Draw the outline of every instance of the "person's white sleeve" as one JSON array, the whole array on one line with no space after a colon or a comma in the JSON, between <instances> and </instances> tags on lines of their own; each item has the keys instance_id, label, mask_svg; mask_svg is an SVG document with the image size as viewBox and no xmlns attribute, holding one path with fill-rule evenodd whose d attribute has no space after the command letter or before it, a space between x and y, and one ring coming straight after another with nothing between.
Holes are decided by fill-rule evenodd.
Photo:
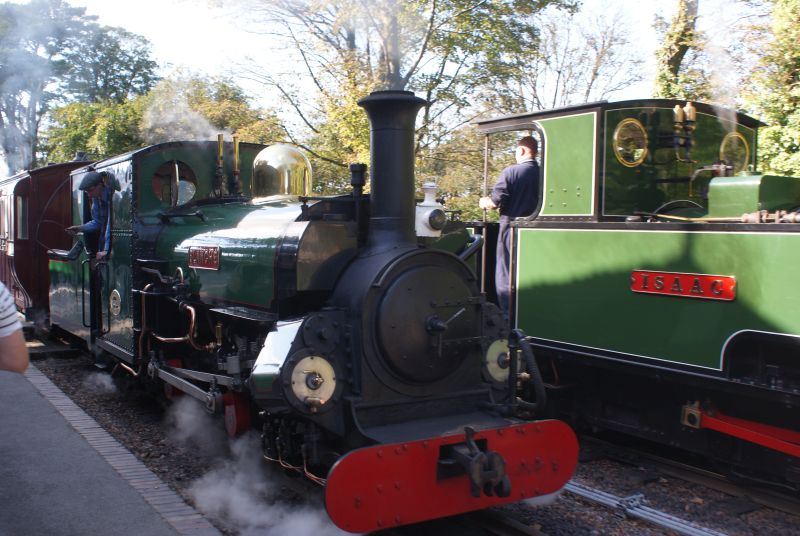
<instances>
[{"instance_id":1,"label":"person's white sleeve","mask_svg":"<svg viewBox=\"0 0 800 536\"><path fill-rule=\"evenodd\" d=\"M18 330L22 328L14 302L14 300L10 293L4 285L0 284L0 338L9 336Z\"/></svg>"}]
</instances>

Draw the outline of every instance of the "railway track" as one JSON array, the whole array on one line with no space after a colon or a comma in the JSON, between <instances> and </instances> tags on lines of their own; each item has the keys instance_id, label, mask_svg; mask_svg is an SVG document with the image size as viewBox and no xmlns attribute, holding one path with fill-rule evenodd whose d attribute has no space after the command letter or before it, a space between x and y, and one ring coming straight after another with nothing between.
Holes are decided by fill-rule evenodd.
<instances>
[{"instance_id":1,"label":"railway track","mask_svg":"<svg viewBox=\"0 0 800 536\"><path fill-rule=\"evenodd\" d=\"M603 456L627 464L647 464L650 471L703 486L740 499L739 504L740 512L763 507L794 515L800 513L800 495L782 492L776 489L754 483L733 481L728 477L718 472L686 462L637 448L592 437L581 437L582 447L599 448Z\"/></svg>"},{"instance_id":2,"label":"railway track","mask_svg":"<svg viewBox=\"0 0 800 536\"><path fill-rule=\"evenodd\" d=\"M666 530L671 534L677 534L685 536L727 536L725 532L718 531L647 506L645 496L641 494L624 497L619 497L599 489L587 485L572 481L565 488L566 493L571 494L584 500L607 508L611 514L623 518L641 520L655 527ZM384 536L543 536L547 534L512 517L499 510L487 510L453 518L398 529L379 533Z\"/></svg>"},{"instance_id":3,"label":"railway track","mask_svg":"<svg viewBox=\"0 0 800 536\"><path fill-rule=\"evenodd\" d=\"M628 518L634 518L643 520L674 533L689 536L726 536L726 533L703 527L697 524L647 506L644 494L638 494L626 497L619 497L595 488L574 482L569 482L565 488L567 492L578 496L586 500L600 504L609 508L617 515Z\"/></svg>"}]
</instances>

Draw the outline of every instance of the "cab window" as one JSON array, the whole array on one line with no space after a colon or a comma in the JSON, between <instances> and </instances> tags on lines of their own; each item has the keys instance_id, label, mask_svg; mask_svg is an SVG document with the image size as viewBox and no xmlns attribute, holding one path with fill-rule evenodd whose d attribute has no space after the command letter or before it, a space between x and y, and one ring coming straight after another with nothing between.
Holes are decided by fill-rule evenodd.
<instances>
[{"instance_id":1,"label":"cab window","mask_svg":"<svg viewBox=\"0 0 800 536\"><path fill-rule=\"evenodd\" d=\"M190 202L195 197L197 190L197 181L194 171L186 164L178 160L172 160L165 163L158 167L153 176L152 181L152 188L155 195L161 202L170 207L180 206Z\"/></svg>"}]
</instances>

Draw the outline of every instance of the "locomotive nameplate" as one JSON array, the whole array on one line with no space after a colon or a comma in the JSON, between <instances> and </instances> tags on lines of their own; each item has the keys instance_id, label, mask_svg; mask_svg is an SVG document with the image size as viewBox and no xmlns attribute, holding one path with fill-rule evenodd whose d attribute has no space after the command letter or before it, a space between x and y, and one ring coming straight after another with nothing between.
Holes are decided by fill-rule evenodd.
<instances>
[{"instance_id":1,"label":"locomotive nameplate","mask_svg":"<svg viewBox=\"0 0 800 536\"><path fill-rule=\"evenodd\" d=\"M733 301L736 296L736 278L731 276L685 273L634 270L631 274L631 288L632 292L726 301Z\"/></svg>"},{"instance_id":2,"label":"locomotive nameplate","mask_svg":"<svg viewBox=\"0 0 800 536\"><path fill-rule=\"evenodd\" d=\"M220 248L217 246L194 246L189 248L188 257L188 267L193 268L219 270L220 258Z\"/></svg>"}]
</instances>

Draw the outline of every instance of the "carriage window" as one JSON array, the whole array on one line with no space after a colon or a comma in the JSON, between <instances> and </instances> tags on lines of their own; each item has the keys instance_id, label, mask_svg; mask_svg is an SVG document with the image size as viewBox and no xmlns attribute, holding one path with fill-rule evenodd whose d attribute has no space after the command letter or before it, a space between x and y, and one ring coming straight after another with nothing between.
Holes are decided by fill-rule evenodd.
<instances>
[{"instance_id":1,"label":"carriage window","mask_svg":"<svg viewBox=\"0 0 800 536\"><path fill-rule=\"evenodd\" d=\"M738 132L730 132L724 138L720 147L720 160L728 163L732 165L734 174L743 170L749 161L749 146L744 136Z\"/></svg>"},{"instance_id":2,"label":"carriage window","mask_svg":"<svg viewBox=\"0 0 800 536\"><path fill-rule=\"evenodd\" d=\"M8 238L6 220L9 216L8 203L8 196L4 195L0 197L0 216L0 238Z\"/></svg>"},{"instance_id":3,"label":"carriage window","mask_svg":"<svg viewBox=\"0 0 800 536\"><path fill-rule=\"evenodd\" d=\"M28 222L28 198L25 196L17 196L16 199L15 215L16 221L16 239L29 239Z\"/></svg>"},{"instance_id":4,"label":"carriage window","mask_svg":"<svg viewBox=\"0 0 800 536\"><path fill-rule=\"evenodd\" d=\"M155 172L152 179L152 186L155 196L161 201L171 207L182 205L191 201L194 197L197 190L196 186L197 182L195 174L189 166L183 162L176 160L163 163Z\"/></svg>"},{"instance_id":5,"label":"carriage window","mask_svg":"<svg viewBox=\"0 0 800 536\"><path fill-rule=\"evenodd\" d=\"M613 139L613 150L619 162L628 167L635 167L643 163L647 155L647 147L648 143L647 134L645 129L641 122L633 118L626 118L619 123L614 132Z\"/></svg>"}]
</instances>

